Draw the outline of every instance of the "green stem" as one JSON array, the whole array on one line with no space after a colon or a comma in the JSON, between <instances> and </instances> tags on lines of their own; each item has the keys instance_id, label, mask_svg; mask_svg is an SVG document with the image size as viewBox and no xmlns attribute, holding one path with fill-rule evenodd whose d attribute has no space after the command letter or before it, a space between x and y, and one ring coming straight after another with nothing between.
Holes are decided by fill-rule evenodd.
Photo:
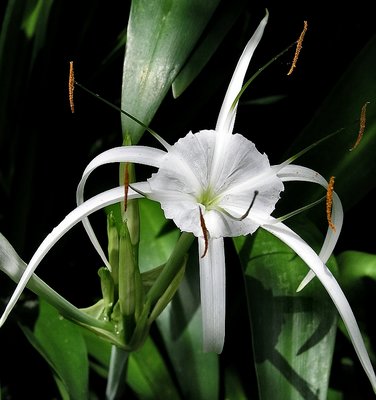
<instances>
[{"instance_id":1,"label":"green stem","mask_svg":"<svg viewBox=\"0 0 376 400\"><path fill-rule=\"evenodd\" d=\"M114 345L113 344L111 351L111 355L108 376L106 391L106 400L111 400L120 399L125 387L125 370L127 365L127 361L129 356L129 352L123 350Z\"/></svg>"},{"instance_id":2,"label":"green stem","mask_svg":"<svg viewBox=\"0 0 376 400\"><path fill-rule=\"evenodd\" d=\"M178 241L170 257L159 276L153 285L150 289L147 294L145 303L149 303L153 306L165 292L168 287L176 275L180 270L184 262L184 257L192 244L194 239L194 235L190 233L183 232Z\"/></svg>"}]
</instances>

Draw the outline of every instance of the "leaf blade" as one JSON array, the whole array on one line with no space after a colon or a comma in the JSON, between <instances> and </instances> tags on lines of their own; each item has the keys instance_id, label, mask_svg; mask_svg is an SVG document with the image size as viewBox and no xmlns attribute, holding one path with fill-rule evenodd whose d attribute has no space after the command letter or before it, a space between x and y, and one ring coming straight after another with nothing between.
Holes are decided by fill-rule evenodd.
<instances>
[{"instance_id":1,"label":"leaf blade","mask_svg":"<svg viewBox=\"0 0 376 400\"><path fill-rule=\"evenodd\" d=\"M297 293L296 289L307 271L307 266L284 244L265 231L259 230L253 239L236 238L235 242L245 273L255 354L255 363L259 384L260 398L273 398L277 389L281 398L298 399L314 398L325 399L328 388L336 329L337 313L328 296L317 280L313 282L302 292Z\"/></svg>"},{"instance_id":2,"label":"leaf blade","mask_svg":"<svg viewBox=\"0 0 376 400\"><path fill-rule=\"evenodd\" d=\"M211 0L204 2L197 0L182 0L178 2L167 0L152 2L145 0L133 0L128 25L126 55L124 61L122 95L121 107L147 125L149 124L179 71L189 55L220 0ZM139 141L144 131L143 127L135 123L126 116L122 116L122 122L123 134L128 133L134 145Z\"/></svg>"}]
</instances>

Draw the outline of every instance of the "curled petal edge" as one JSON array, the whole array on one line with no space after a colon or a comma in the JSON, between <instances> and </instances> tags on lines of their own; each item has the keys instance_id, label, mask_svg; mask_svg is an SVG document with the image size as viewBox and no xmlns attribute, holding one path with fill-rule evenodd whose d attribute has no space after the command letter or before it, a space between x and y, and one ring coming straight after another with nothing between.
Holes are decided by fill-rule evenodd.
<instances>
[{"instance_id":1,"label":"curled petal edge","mask_svg":"<svg viewBox=\"0 0 376 400\"><path fill-rule=\"evenodd\" d=\"M333 251L338 240L343 224L344 214L342 204L337 194L333 191L333 199L332 218L335 228L335 232L332 228L328 227L322 247L319 253L319 256L323 263L326 263ZM302 181L315 183L320 185L327 190L328 182L320 174L313 170L299 165L290 164L283 167L277 174L283 182L294 181ZM315 274L311 269L302 281L296 291L301 291L315 276Z\"/></svg>"}]
</instances>

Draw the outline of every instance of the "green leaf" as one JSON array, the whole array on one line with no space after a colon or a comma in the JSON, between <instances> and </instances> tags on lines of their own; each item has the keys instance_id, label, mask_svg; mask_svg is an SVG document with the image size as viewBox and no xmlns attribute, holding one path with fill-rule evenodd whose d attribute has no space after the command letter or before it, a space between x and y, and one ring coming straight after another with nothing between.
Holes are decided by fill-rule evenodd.
<instances>
[{"instance_id":1,"label":"green leaf","mask_svg":"<svg viewBox=\"0 0 376 400\"><path fill-rule=\"evenodd\" d=\"M374 331L373 319L370 317L370 313L373 313L372 301L376 287L376 255L357 251L346 251L339 254L337 258L339 269L339 280L342 287L352 306L363 334L368 340ZM376 356L374 352L373 347L368 345L367 349L373 361L376 361ZM341 322L339 326L346 337L349 333ZM368 344L366 340L366 345Z\"/></svg>"},{"instance_id":2,"label":"green leaf","mask_svg":"<svg viewBox=\"0 0 376 400\"><path fill-rule=\"evenodd\" d=\"M333 389L329 389L328 394L328 399L326 400L343 400L344 397L342 393Z\"/></svg>"},{"instance_id":3,"label":"green leaf","mask_svg":"<svg viewBox=\"0 0 376 400\"><path fill-rule=\"evenodd\" d=\"M38 53L44 45L47 35L47 30L50 12L54 1L52 0L33 0L25 3L27 5L24 16L22 24L22 28L25 34L28 39L34 39L33 53L31 60L31 65L32 65Z\"/></svg>"},{"instance_id":4,"label":"green leaf","mask_svg":"<svg viewBox=\"0 0 376 400\"><path fill-rule=\"evenodd\" d=\"M190 54L218 4L220 0L208 0L204 2L199 0L181 0L177 1L169 0L154 1L144 0L133 0L128 24L126 53L124 62L122 96L121 107L147 125L149 124L175 78ZM142 127L125 116L122 116L123 133L129 133L134 145L138 142L144 131Z\"/></svg>"},{"instance_id":5,"label":"green leaf","mask_svg":"<svg viewBox=\"0 0 376 400\"><path fill-rule=\"evenodd\" d=\"M328 141L309 152L299 162L316 170L327 178L334 174L336 178L335 189L342 199L345 209L349 208L360 200L375 186L376 162L375 154L376 144L376 100L375 96L376 86L376 37L373 37L355 59L348 69L340 79L320 108L313 119L294 143L289 152L289 156L328 134L343 128L341 132ZM360 116L362 107L367 102L366 123L363 138L358 146L354 150L349 151L356 141L360 127ZM311 201L318 191L299 191L300 200Z\"/></svg>"},{"instance_id":6,"label":"green leaf","mask_svg":"<svg viewBox=\"0 0 376 400\"><path fill-rule=\"evenodd\" d=\"M280 399L326 399L335 338L337 313L328 295L316 278L301 292L297 293L296 289L308 270L307 266L290 248L270 234L260 229L253 237L236 237L235 242L245 274L252 330L255 361L261 399L274 399L277 392ZM305 239L310 243L317 243L315 229L306 220L302 228L309 234Z\"/></svg>"},{"instance_id":7,"label":"green leaf","mask_svg":"<svg viewBox=\"0 0 376 400\"><path fill-rule=\"evenodd\" d=\"M232 368L226 368L225 373L226 398L228 400L247 400L247 396L243 389L241 382L238 375L236 373Z\"/></svg>"},{"instance_id":8,"label":"green leaf","mask_svg":"<svg viewBox=\"0 0 376 400\"><path fill-rule=\"evenodd\" d=\"M13 111L10 106L15 97L18 107L23 104L19 100L21 96L24 96L29 84L29 75L39 52L45 43L47 33L48 21L51 8L53 4L53 0L31 0L26 2L23 0L9 0L7 5L0 33L0 86L2 89L2 96L0 96L0 128L0 144L2 144L3 136L9 131L4 127L8 127L10 110ZM30 48L32 48L32 54L30 58Z\"/></svg>"},{"instance_id":9,"label":"green leaf","mask_svg":"<svg viewBox=\"0 0 376 400\"><path fill-rule=\"evenodd\" d=\"M169 227L159 203L144 199L139 201L140 213L140 228L139 261L141 273L149 270L165 263L171 254L180 235L180 232L174 227Z\"/></svg>"},{"instance_id":10,"label":"green leaf","mask_svg":"<svg viewBox=\"0 0 376 400\"><path fill-rule=\"evenodd\" d=\"M53 370L60 391L63 398L69 398L73 400L87 400L88 396L88 378L89 366L86 345L80 330L76 325L61 317L57 310L41 299L40 304L40 313L33 332L27 328L23 327L24 332L31 343L45 359L49 364Z\"/></svg>"},{"instance_id":11,"label":"green leaf","mask_svg":"<svg viewBox=\"0 0 376 400\"><path fill-rule=\"evenodd\" d=\"M357 292L359 294L364 291L364 281L368 279L372 280L376 283L376 255L357 251L346 251L338 254L337 261L339 266L340 278L341 284L345 291L353 293Z\"/></svg>"},{"instance_id":12,"label":"green leaf","mask_svg":"<svg viewBox=\"0 0 376 400\"><path fill-rule=\"evenodd\" d=\"M37 87L39 96L41 96L43 86L40 82L33 87L35 77L39 72L45 81L49 79L44 74L45 58L39 57L47 39L53 40L53 33L48 30L50 13L54 0L8 0L6 5L0 33L0 85L1 89L0 104L0 167L2 171L0 183L1 196L10 196L14 192L22 192L22 196L16 196L12 199L13 215L11 227L14 245L20 249L24 246L26 238L26 229L30 211L32 186L36 164L36 146L41 129L40 123L35 127L33 119L29 117L33 113L31 103L39 103L34 101L37 95L33 91Z\"/></svg>"},{"instance_id":13,"label":"green leaf","mask_svg":"<svg viewBox=\"0 0 376 400\"><path fill-rule=\"evenodd\" d=\"M94 360L99 364L107 368L108 368L110 360L111 350L112 344L98 336L94 333L83 328L79 328L83 331L82 332L87 348L88 353L93 361Z\"/></svg>"},{"instance_id":14,"label":"green leaf","mask_svg":"<svg viewBox=\"0 0 376 400\"><path fill-rule=\"evenodd\" d=\"M137 394L139 399L152 400L173 400L180 399L178 392L166 367L166 364L157 347L149 337L140 350L132 353L129 358L129 364L127 376L127 381L130 386Z\"/></svg>"},{"instance_id":15,"label":"green leaf","mask_svg":"<svg viewBox=\"0 0 376 400\"><path fill-rule=\"evenodd\" d=\"M127 374L124 378L129 386L137 395L138 399L152 400L157 399L175 400L180 398L171 377L162 355L152 339L148 337L141 349L136 352L131 353L128 360ZM102 376L106 378L110 360L111 345L94 334L85 330L84 335L87 345L89 353L93 360L92 365L93 369Z\"/></svg>"}]
</instances>

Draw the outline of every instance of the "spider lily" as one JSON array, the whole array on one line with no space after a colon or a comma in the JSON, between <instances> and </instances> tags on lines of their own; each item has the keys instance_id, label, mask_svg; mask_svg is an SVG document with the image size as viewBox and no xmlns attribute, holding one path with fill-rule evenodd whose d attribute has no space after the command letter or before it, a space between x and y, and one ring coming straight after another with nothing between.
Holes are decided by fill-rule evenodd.
<instances>
[{"instance_id":1,"label":"spider lily","mask_svg":"<svg viewBox=\"0 0 376 400\"><path fill-rule=\"evenodd\" d=\"M0 321L2 325L37 266L49 249L77 222L82 221L93 244L107 267L111 267L97 239L87 218L94 211L124 200L124 187L114 188L84 202L84 187L88 177L99 166L115 162L137 163L157 168L157 172L146 181L132 184L128 189L128 200L144 197L159 202L167 218L172 219L183 234L190 233L197 237L199 250L200 285L203 329L203 346L205 351L221 352L224 344L225 330L225 263L224 238L252 234L259 228L267 230L285 243L301 257L311 270L297 290L301 289L316 275L331 297L348 330L351 339L360 361L374 389L376 389L376 378L357 323L348 301L336 280L325 264L333 251L342 227L343 213L341 203L337 195L333 192L333 211L332 215L335 231L329 228L319 255L298 235L272 214L284 188L284 181L304 181L318 184L327 189L328 182L315 171L292 163L296 156L278 165L270 165L268 157L258 151L253 143L240 134L233 134L238 99L249 63L257 46L261 39L268 19L266 15L247 44L239 60L228 88L214 130L203 130L196 133L190 132L172 146L157 136L165 150L141 146L122 146L105 151L93 159L86 168L77 189L77 207L48 236L34 255L20 281Z\"/></svg>"}]
</instances>

